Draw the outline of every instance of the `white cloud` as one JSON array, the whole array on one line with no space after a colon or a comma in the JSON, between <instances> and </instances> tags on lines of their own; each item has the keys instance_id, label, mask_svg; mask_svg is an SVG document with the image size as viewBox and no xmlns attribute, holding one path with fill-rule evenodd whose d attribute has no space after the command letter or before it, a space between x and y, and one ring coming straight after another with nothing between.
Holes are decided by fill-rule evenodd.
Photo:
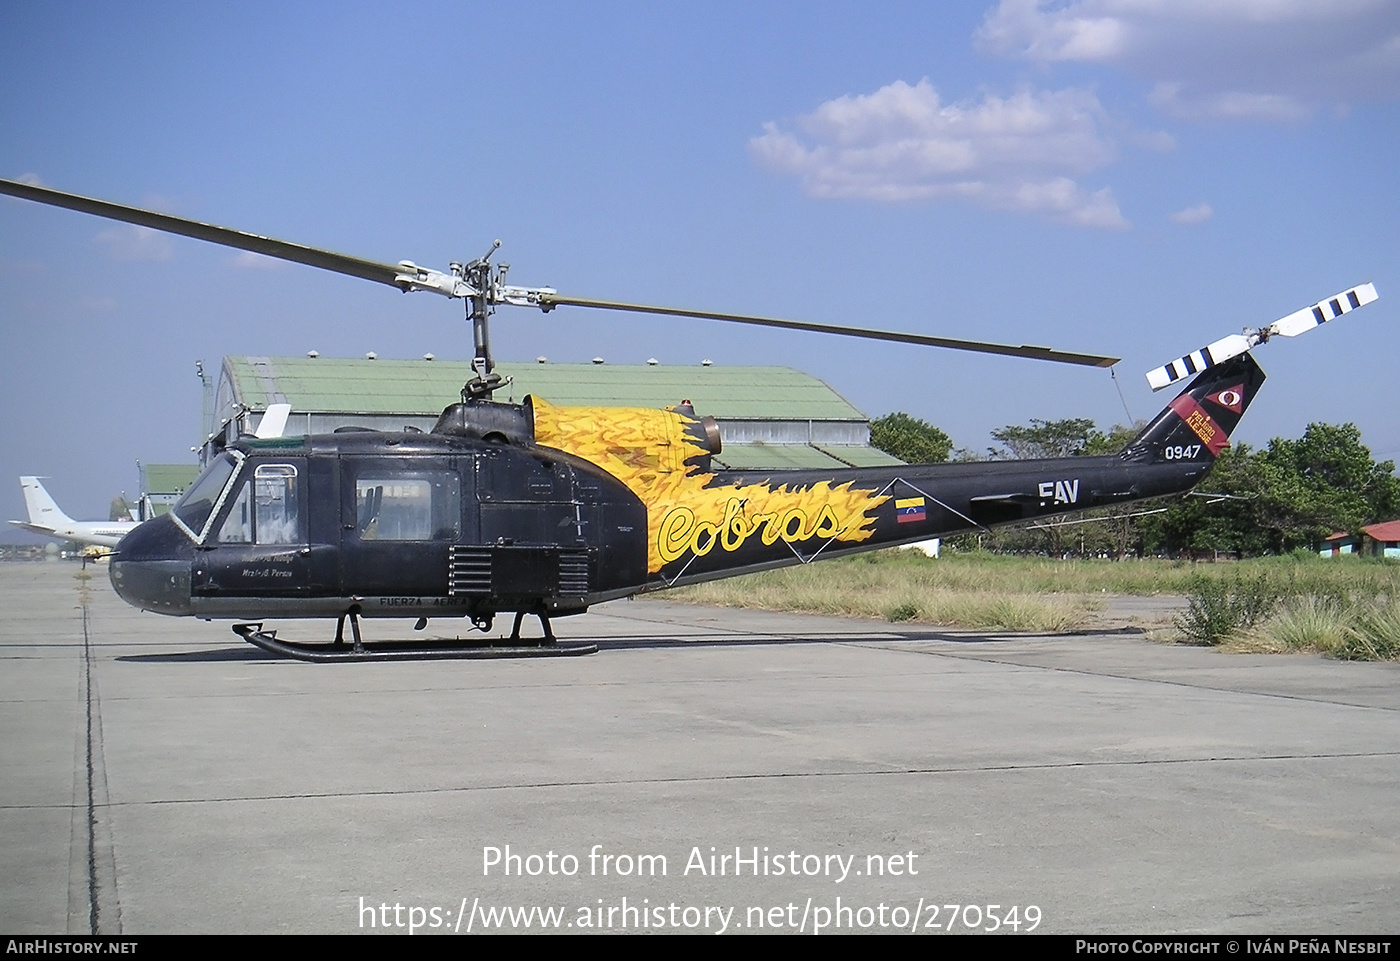
<instances>
[{"instance_id":1,"label":"white cloud","mask_svg":"<svg viewBox=\"0 0 1400 961\"><path fill-rule=\"evenodd\" d=\"M1188 225L1202 223L1209 220L1213 217L1213 209L1209 204L1204 202L1170 214L1170 219L1175 223Z\"/></svg>"},{"instance_id":2,"label":"white cloud","mask_svg":"<svg viewBox=\"0 0 1400 961\"><path fill-rule=\"evenodd\" d=\"M45 186L39 176L32 172L27 172L13 178L16 182L25 184L31 186Z\"/></svg>"},{"instance_id":3,"label":"white cloud","mask_svg":"<svg viewBox=\"0 0 1400 961\"><path fill-rule=\"evenodd\" d=\"M913 86L898 80L871 94L838 97L797 121L798 134L771 123L749 144L756 161L770 169L798 177L809 196L899 202L960 198L994 208L1046 214L1064 222L1086 226L1120 228L1128 226L1109 190L1087 191L1067 175L1082 174L1112 162L1116 154L1113 142L1103 132L1105 113L1093 94L1084 90L1022 91L1005 98L985 93L980 101L945 104L926 78Z\"/></svg>"},{"instance_id":4,"label":"white cloud","mask_svg":"<svg viewBox=\"0 0 1400 961\"><path fill-rule=\"evenodd\" d=\"M1108 61L1120 57L1130 45L1129 26L1121 17L1108 15L1115 5L1111 3L1087 3L1082 0L1056 10L1042 10L1041 0L1003 0L994 10L988 13L982 26L975 35L979 48L995 54L1017 56L1038 61L1076 60L1087 61Z\"/></svg>"},{"instance_id":5,"label":"white cloud","mask_svg":"<svg viewBox=\"0 0 1400 961\"><path fill-rule=\"evenodd\" d=\"M1148 99L1161 110L1181 119L1196 120L1250 120L1278 122L1295 122L1308 119L1315 111L1315 105L1295 97L1281 94L1262 94L1237 91L1201 92L1184 92L1182 83L1157 83Z\"/></svg>"},{"instance_id":6,"label":"white cloud","mask_svg":"<svg viewBox=\"0 0 1400 961\"><path fill-rule=\"evenodd\" d=\"M1154 82L1152 103L1173 116L1198 120L1296 122L1314 114L1321 107L1400 97L1400 5L1391 0L1075 0L1053 6L1042 0L1003 0L986 17L974 39L983 52L1044 63L1067 61L1107 64Z\"/></svg>"},{"instance_id":7,"label":"white cloud","mask_svg":"<svg viewBox=\"0 0 1400 961\"><path fill-rule=\"evenodd\" d=\"M231 258L231 263L236 267L248 269L273 270L281 269L288 266L288 262L249 251L243 251Z\"/></svg>"},{"instance_id":8,"label":"white cloud","mask_svg":"<svg viewBox=\"0 0 1400 961\"><path fill-rule=\"evenodd\" d=\"M95 242L103 246L112 259L126 261L167 261L173 259L173 247L169 235L151 228L133 225L126 225L102 231L96 235Z\"/></svg>"},{"instance_id":9,"label":"white cloud","mask_svg":"<svg viewBox=\"0 0 1400 961\"><path fill-rule=\"evenodd\" d=\"M1126 137L1136 146L1157 152L1170 152L1176 150L1178 146L1176 139L1170 134L1164 131L1139 131L1129 130Z\"/></svg>"}]
</instances>

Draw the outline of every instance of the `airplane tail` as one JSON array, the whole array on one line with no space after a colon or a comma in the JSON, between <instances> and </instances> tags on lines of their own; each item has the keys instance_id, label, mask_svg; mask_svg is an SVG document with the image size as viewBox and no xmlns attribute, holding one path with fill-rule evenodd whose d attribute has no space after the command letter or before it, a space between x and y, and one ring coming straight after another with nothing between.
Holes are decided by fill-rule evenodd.
<instances>
[{"instance_id":1,"label":"airplane tail","mask_svg":"<svg viewBox=\"0 0 1400 961\"><path fill-rule=\"evenodd\" d=\"M58 506L37 477L25 476L20 479L31 524L47 528L54 528L62 526L70 526L74 523Z\"/></svg>"},{"instance_id":2,"label":"airplane tail","mask_svg":"<svg viewBox=\"0 0 1400 961\"><path fill-rule=\"evenodd\" d=\"M1248 352L1204 371L1155 418L1124 450L1122 456L1133 460L1148 459L1159 461L1215 459L1230 445L1229 438L1265 379L1265 374Z\"/></svg>"}]
</instances>

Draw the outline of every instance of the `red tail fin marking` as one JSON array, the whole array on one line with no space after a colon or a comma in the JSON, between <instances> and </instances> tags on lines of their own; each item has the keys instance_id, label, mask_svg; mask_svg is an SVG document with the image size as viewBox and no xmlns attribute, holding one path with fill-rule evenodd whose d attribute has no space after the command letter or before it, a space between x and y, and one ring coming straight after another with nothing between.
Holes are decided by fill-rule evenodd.
<instances>
[{"instance_id":1,"label":"red tail fin marking","mask_svg":"<svg viewBox=\"0 0 1400 961\"><path fill-rule=\"evenodd\" d=\"M1188 393L1184 393L1173 400L1169 406L1202 441L1206 445L1212 456L1218 456L1220 452L1230 446L1227 434Z\"/></svg>"}]
</instances>

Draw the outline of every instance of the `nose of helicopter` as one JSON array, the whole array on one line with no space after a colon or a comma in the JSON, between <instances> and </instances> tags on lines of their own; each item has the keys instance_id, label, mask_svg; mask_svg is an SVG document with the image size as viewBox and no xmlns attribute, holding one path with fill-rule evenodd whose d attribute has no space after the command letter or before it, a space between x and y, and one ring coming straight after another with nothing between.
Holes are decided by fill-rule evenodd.
<instances>
[{"instance_id":1,"label":"nose of helicopter","mask_svg":"<svg viewBox=\"0 0 1400 961\"><path fill-rule=\"evenodd\" d=\"M123 538L110 562L110 580L117 594L130 605L144 610L177 616L191 614L190 572L195 547L167 514L141 524Z\"/></svg>"}]
</instances>

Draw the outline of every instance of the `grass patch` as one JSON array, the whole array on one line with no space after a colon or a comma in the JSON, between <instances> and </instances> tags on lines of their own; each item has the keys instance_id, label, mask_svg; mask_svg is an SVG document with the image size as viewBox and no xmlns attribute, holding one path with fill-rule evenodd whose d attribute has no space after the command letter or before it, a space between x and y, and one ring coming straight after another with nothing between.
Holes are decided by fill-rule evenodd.
<instances>
[{"instance_id":1,"label":"grass patch","mask_svg":"<svg viewBox=\"0 0 1400 961\"><path fill-rule=\"evenodd\" d=\"M1093 559L1058 560L1053 558L946 552L937 560L915 551L886 550L734 579L734 583L806 571L802 579L840 589L845 585L897 580L921 587L936 587L959 592L1013 594L1111 594L1134 595L1188 594L1201 579L1229 581L1238 576L1258 577L1282 596L1317 594L1373 597L1400 593L1400 564L1387 560L1355 557L1323 558L1300 555L1215 563L1148 559L1116 561Z\"/></svg>"},{"instance_id":2,"label":"grass patch","mask_svg":"<svg viewBox=\"0 0 1400 961\"><path fill-rule=\"evenodd\" d=\"M710 582L665 592L663 599L719 606L877 618L893 623L916 622L981 629L1053 632L1079 627L1099 602L1077 596L993 589L967 571L949 572L937 562L927 558L907 559L871 555L872 561L864 556Z\"/></svg>"},{"instance_id":3,"label":"grass patch","mask_svg":"<svg viewBox=\"0 0 1400 961\"><path fill-rule=\"evenodd\" d=\"M950 553L936 560L914 551L887 550L675 589L652 596L687 603L873 618L893 623L917 622L980 629L1055 632L1081 628L1106 594L1150 596L1209 594L1220 602L1202 612L1212 644L1228 641L1230 650L1252 643L1260 649L1336 651L1332 657L1395 649L1400 637L1400 619L1387 599L1400 595L1400 563L1352 557L1324 558L1302 555L1213 564L1158 560L1079 560ZM1325 618L1328 603L1351 611L1346 642L1329 643L1325 626L1305 627L1300 598L1315 598L1314 621ZM1300 647L1258 632L1266 627L1271 631L1310 632L1321 639ZM1363 609L1373 612L1366 621L1356 612Z\"/></svg>"},{"instance_id":4,"label":"grass patch","mask_svg":"<svg viewBox=\"0 0 1400 961\"><path fill-rule=\"evenodd\" d=\"M1312 652L1343 660L1400 660L1400 610L1387 598L1348 599L1331 596L1307 595L1288 599L1275 615L1254 628L1229 638L1225 646L1227 650L1249 652Z\"/></svg>"},{"instance_id":5,"label":"grass patch","mask_svg":"<svg viewBox=\"0 0 1400 961\"><path fill-rule=\"evenodd\" d=\"M1400 612L1394 604L1384 603L1364 607L1356 614L1351 631L1343 643L1329 652L1332 657L1353 660L1394 660L1400 657Z\"/></svg>"}]
</instances>

